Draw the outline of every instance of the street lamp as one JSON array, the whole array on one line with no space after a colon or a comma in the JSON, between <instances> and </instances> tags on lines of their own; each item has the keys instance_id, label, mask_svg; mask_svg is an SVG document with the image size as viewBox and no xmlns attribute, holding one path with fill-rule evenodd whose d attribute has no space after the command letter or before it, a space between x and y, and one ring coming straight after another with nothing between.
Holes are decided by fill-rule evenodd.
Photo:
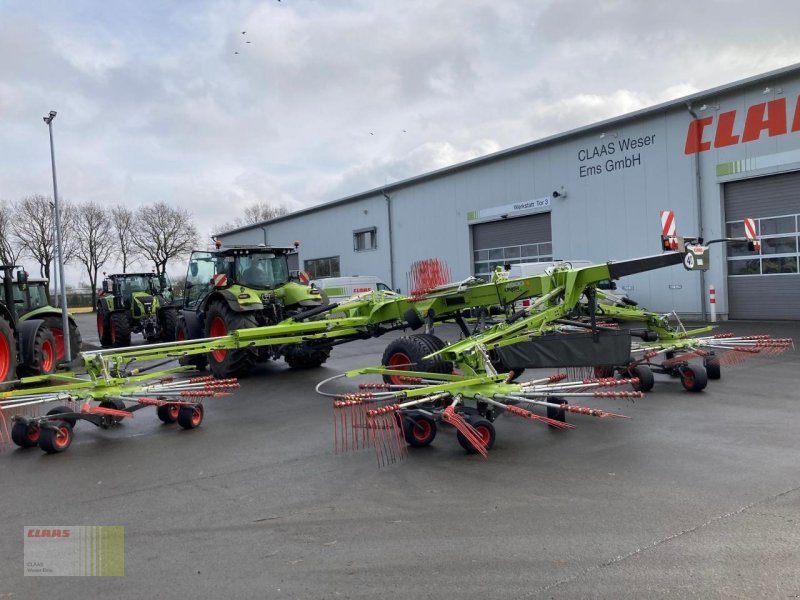
<instances>
[{"instance_id":1,"label":"street lamp","mask_svg":"<svg viewBox=\"0 0 800 600\"><path fill-rule=\"evenodd\" d=\"M56 239L56 249L58 265L58 277L61 287L62 329L65 357L69 363L71 360L71 353L69 329L63 259L59 206L53 136L52 122L56 115L56 111L50 111L48 116L43 117L44 122L48 125L50 141L52 171L54 192L54 204Z\"/></svg>"}]
</instances>

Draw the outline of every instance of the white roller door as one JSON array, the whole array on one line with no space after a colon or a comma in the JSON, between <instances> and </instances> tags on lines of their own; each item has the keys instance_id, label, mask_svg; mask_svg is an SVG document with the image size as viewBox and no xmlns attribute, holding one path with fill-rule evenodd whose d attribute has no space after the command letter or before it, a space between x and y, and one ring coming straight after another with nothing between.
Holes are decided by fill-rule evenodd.
<instances>
[{"instance_id":1,"label":"white roller door","mask_svg":"<svg viewBox=\"0 0 800 600\"><path fill-rule=\"evenodd\" d=\"M477 224L472 226L473 268L475 276L488 278L496 266L526 262L552 261L552 237L550 212Z\"/></svg>"}]
</instances>

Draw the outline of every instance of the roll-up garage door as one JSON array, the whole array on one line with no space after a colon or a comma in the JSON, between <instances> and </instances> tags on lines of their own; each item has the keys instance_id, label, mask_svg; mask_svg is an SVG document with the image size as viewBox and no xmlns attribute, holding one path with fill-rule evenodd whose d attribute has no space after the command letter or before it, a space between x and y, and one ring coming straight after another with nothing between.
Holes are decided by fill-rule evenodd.
<instances>
[{"instance_id":1,"label":"roll-up garage door","mask_svg":"<svg viewBox=\"0 0 800 600\"><path fill-rule=\"evenodd\" d=\"M744 237L743 218L753 218L762 243L761 253L756 254L748 251L745 243L729 244L727 261L729 317L733 319L800 319L800 257L798 253L800 230L800 171L724 184L725 214L727 234L731 237Z\"/></svg>"},{"instance_id":2,"label":"roll-up garage door","mask_svg":"<svg viewBox=\"0 0 800 600\"><path fill-rule=\"evenodd\" d=\"M521 217L505 219L473 225L472 230L473 264L475 276L488 278L497 265L548 261L552 261L552 247L551 216L549 212Z\"/></svg>"}]
</instances>

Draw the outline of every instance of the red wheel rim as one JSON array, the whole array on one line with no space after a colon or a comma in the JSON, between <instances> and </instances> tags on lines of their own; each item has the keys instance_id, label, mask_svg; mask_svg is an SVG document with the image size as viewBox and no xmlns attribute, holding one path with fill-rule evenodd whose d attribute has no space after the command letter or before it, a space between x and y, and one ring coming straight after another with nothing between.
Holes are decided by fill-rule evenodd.
<instances>
[{"instance_id":1,"label":"red wheel rim","mask_svg":"<svg viewBox=\"0 0 800 600\"><path fill-rule=\"evenodd\" d=\"M8 341L4 336L0 335L0 382L5 381L10 367L10 346Z\"/></svg>"},{"instance_id":2,"label":"red wheel rim","mask_svg":"<svg viewBox=\"0 0 800 600\"><path fill-rule=\"evenodd\" d=\"M64 358L65 352L64 336L62 328L51 328L51 332L53 336L55 345L55 356L56 360L60 361Z\"/></svg>"},{"instance_id":3,"label":"red wheel rim","mask_svg":"<svg viewBox=\"0 0 800 600\"><path fill-rule=\"evenodd\" d=\"M33 425L27 430L26 434L27 440L33 444L37 444L40 438L40 429L37 425Z\"/></svg>"},{"instance_id":4,"label":"red wheel rim","mask_svg":"<svg viewBox=\"0 0 800 600\"><path fill-rule=\"evenodd\" d=\"M228 332L226 323L222 317L216 316L212 321L209 330L210 337L221 337L227 335ZM213 360L219 363L223 362L226 358L227 352L226 350L215 350L211 352Z\"/></svg>"},{"instance_id":5,"label":"red wheel rim","mask_svg":"<svg viewBox=\"0 0 800 600\"><path fill-rule=\"evenodd\" d=\"M195 426L199 425L202 420L202 409L194 406L193 410L191 420L192 425Z\"/></svg>"},{"instance_id":6,"label":"red wheel rim","mask_svg":"<svg viewBox=\"0 0 800 600\"><path fill-rule=\"evenodd\" d=\"M390 369L397 370L409 370L409 365L412 361L407 355L402 352L396 352L390 356L387 365ZM404 383L404 377L395 375L390 375L389 378L392 384L398 385Z\"/></svg>"},{"instance_id":7,"label":"red wheel rim","mask_svg":"<svg viewBox=\"0 0 800 600\"><path fill-rule=\"evenodd\" d=\"M432 430L432 425L428 420L424 419L420 419L415 421L412 430L412 435L415 440L422 442L427 440L431 434Z\"/></svg>"},{"instance_id":8,"label":"red wheel rim","mask_svg":"<svg viewBox=\"0 0 800 600\"><path fill-rule=\"evenodd\" d=\"M176 341L185 341L186 339L186 335L183 329L177 329L175 337Z\"/></svg>"},{"instance_id":9,"label":"red wheel rim","mask_svg":"<svg viewBox=\"0 0 800 600\"><path fill-rule=\"evenodd\" d=\"M42 355L41 366L42 372L46 374L52 372L54 364L54 349L52 343L48 340L44 340L42 344Z\"/></svg>"},{"instance_id":10,"label":"red wheel rim","mask_svg":"<svg viewBox=\"0 0 800 600\"><path fill-rule=\"evenodd\" d=\"M176 405L172 404L174 405L169 405L168 412L169 415L171 419L176 420L177 420L180 408L179 405Z\"/></svg>"},{"instance_id":11,"label":"red wheel rim","mask_svg":"<svg viewBox=\"0 0 800 600\"><path fill-rule=\"evenodd\" d=\"M488 445L491 438L491 433L488 427L484 425L480 425L475 428L481 439L483 441L484 445Z\"/></svg>"},{"instance_id":12,"label":"red wheel rim","mask_svg":"<svg viewBox=\"0 0 800 600\"><path fill-rule=\"evenodd\" d=\"M114 343L116 343L117 339L116 338L116 328L114 323L112 319L112 321L110 327L110 332L111 338Z\"/></svg>"},{"instance_id":13,"label":"red wheel rim","mask_svg":"<svg viewBox=\"0 0 800 600\"><path fill-rule=\"evenodd\" d=\"M97 314L97 328L99 337L102 339L104 335L104 322L102 314L99 311Z\"/></svg>"},{"instance_id":14,"label":"red wheel rim","mask_svg":"<svg viewBox=\"0 0 800 600\"><path fill-rule=\"evenodd\" d=\"M56 427L54 443L55 447L63 448L67 446L69 442L70 438L70 433L66 426Z\"/></svg>"},{"instance_id":15,"label":"red wheel rim","mask_svg":"<svg viewBox=\"0 0 800 600\"><path fill-rule=\"evenodd\" d=\"M683 374L685 384L689 387L693 387L695 381L695 377L693 372L692 371L687 369Z\"/></svg>"}]
</instances>

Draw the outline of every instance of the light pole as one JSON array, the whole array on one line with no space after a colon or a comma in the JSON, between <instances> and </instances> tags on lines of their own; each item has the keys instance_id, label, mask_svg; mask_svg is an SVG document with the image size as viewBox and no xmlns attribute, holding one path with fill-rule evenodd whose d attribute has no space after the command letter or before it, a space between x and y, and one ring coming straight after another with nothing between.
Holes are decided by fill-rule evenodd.
<instances>
[{"instance_id":1,"label":"light pole","mask_svg":"<svg viewBox=\"0 0 800 600\"><path fill-rule=\"evenodd\" d=\"M48 116L43 117L44 122L48 125L50 140L51 158L54 194L55 229L56 231L56 247L58 266L58 277L61 287L62 328L65 356L68 362L71 362L71 354L69 329L63 261L60 218L55 159L52 126L52 122L56 115L56 111L50 111Z\"/></svg>"}]
</instances>

